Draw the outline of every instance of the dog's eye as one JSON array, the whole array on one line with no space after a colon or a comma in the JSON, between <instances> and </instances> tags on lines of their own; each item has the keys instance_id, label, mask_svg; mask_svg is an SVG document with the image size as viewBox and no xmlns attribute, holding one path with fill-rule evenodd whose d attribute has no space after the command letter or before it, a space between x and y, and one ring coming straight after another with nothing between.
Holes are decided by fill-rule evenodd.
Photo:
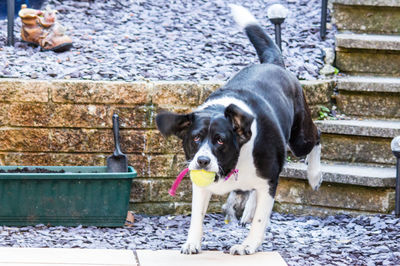
<instances>
[{"instance_id":1,"label":"dog's eye","mask_svg":"<svg viewBox=\"0 0 400 266\"><path fill-rule=\"evenodd\" d=\"M223 145L224 143L222 139L223 138L219 138L218 137L217 142L219 145Z\"/></svg>"},{"instance_id":2,"label":"dog's eye","mask_svg":"<svg viewBox=\"0 0 400 266\"><path fill-rule=\"evenodd\" d=\"M194 142L199 142L200 140L200 136L196 135L198 136L196 136L193 138Z\"/></svg>"}]
</instances>

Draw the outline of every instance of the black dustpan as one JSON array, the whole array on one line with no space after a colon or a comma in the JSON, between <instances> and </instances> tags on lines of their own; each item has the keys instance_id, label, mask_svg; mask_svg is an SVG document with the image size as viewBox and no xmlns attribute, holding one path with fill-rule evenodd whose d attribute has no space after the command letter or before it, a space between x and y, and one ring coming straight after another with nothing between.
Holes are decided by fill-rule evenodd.
<instances>
[{"instance_id":1,"label":"black dustpan","mask_svg":"<svg viewBox=\"0 0 400 266\"><path fill-rule=\"evenodd\" d=\"M119 118L117 114L114 114L112 118L113 124L113 131L114 135L115 149L113 155L109 156L107 159L107 172L128 172L128 163L127 156L121 152L119 140Z\"/></svg>"}]
</instances>

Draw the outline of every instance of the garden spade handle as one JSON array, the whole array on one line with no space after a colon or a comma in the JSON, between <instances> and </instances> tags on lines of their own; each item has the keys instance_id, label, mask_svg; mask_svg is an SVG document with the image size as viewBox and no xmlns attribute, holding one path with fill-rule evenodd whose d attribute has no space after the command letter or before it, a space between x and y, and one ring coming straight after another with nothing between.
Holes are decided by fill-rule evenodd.
<instances>
[{"instance_id":1,"label":"garden spade handle","mask_svg":"<svg viewBox=\"0 0 400 266\"><path fill-rule=\"evenodd\" d=\"M119 118L117 114L114 114L112 118L113 122L113 129L114 141L115 145L114 156L118 156L122 155L121 148L120 150L119 133Z\"/></svg>"}]
</instances>

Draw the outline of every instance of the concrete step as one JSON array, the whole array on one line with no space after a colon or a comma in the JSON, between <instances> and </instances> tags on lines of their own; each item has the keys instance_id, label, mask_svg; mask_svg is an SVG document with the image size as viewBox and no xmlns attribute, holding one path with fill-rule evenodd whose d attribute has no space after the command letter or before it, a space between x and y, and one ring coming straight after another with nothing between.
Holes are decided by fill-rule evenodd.
<instances>
[{"instance_id":1,"label":"concrete step","mask_svg":"<svg viewBox=\"0 0 400 266\"><path fill-rule=\"evenodd\" d=\"M400 35L395 36L383 35L373 35L344 33L340 33L336 35L336 66L342 73L379 75L394 76L400 76Z\"/></svg>"},{"instance_id":2,"label":"concrete step","mask_svg":"<svg viewBox=\"0 0 400 266\"><path fill-rule=\"evenodd\" d=\"M322 163L323 182L370 187L377 187L394 188L395 186L396 171L395 167L377 166L372 166L356 164L330 163ZM282 172L281 177L300 179L307 180L306 173L307 165L304 163L287 163Z\"/></svg>"},{"instance_id":3,"label":"concrete step","mask_svg":"<svg viewBox=\"0 0 400 266\"><path fill-rule=\"evenodd\" d=\"M393 165L397 162L391 151L390 144L393 138L400 135L400 121L368 120L328 120L326 121L316 121L317 127L322 131L322 152L321 157L325 160L337 161L355 163L367 163L389 165Z\"/></svg>"},{"instance_id":4,"label":"concrete step","mask_svg":"<svg viewBox=\"0 0 400 266\"><path fill-rule=\"evenodd\" d=\"M376 167L347 164L323 164L322 169L324 181L318 191L313 191L305 180L306 178L306 165L302 163L288 163L281 174L281 178L278 187L275 209L284 212L304 213L307 212L312 215L324 215L336 213L344 213L355 214L360 212L379 213L390 213L394 208L395 169L391 167Z\"/></svg>"},{"instance_id":5,"label":"concrete step","mask_svg":"<svg viewBox=\"0 0 400 266\"><path fill-rule=\"evenodd\" d=\"M334 20L339 31L350 31L360 33L393 34L400 34L400 1L396 0L333 0L333 14Z\"/></svg>"},{"instance_id":6,"label":"concrete step","mask_svg":"<svg viewBox=\"0 0 400 266\"><path fill-rule=\"evenodd\" d=\"M351 76L338 79L337 86L339 93L336 97L337 106L342 113L352 116L371 117L389 119L400 119L400 78L376 77Z\"/></svg>"}]
</instances>

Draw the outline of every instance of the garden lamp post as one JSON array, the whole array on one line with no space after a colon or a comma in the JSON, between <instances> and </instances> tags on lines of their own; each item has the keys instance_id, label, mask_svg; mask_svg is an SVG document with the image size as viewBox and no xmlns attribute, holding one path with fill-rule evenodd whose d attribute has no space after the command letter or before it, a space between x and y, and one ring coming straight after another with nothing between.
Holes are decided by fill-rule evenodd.
<instances>
[{"instance_id":1,"label":"garden lamp post","mask_svg":"<svg viewBox=\"0 0 400 266\"><path fill-rule=\"evenodd\" d=\"M396 182L395 201L395 215L398 217L400 217L400 136L398 136L394 138L391 143L391 148L393 153L397 159L396 168Z\"/></svg>"},{"instance_id":2,"label":"garden lamp post","mask_svg":"<svg viewBox=\"0 0 400 266\"><path fill-rule=\"evenodd\" d=\"M15 6L15 0L7 0L7 45L11 46L14 45L14 24Z\"/></svg>"},{"instance_id":3,"label":"garden lamp post","mask_svg":"<svg viewBox=\"0 0 400 266\"><path fill-rule=\"evenodd\" d=\"M322 40L325 40L326 35L326 31L327 15L327 4L328 0L322 0L321 11L321 19L320 32L320 36Z\"/></svg>"},{"instance_id":4,"label":"garden lamp post","mask_svg":"<svg viewBox=\"0 0 400 266\"><path fill-rule=\"evenodd\" d=\"M282 52L281 41L281 24L283 23L289 12L287 8L280 4L275 4L273 5L272 5L268 8L267 15L270 21L274 24L275 28L275 41L276 43Z\"/></svg>"}]
</instances>

